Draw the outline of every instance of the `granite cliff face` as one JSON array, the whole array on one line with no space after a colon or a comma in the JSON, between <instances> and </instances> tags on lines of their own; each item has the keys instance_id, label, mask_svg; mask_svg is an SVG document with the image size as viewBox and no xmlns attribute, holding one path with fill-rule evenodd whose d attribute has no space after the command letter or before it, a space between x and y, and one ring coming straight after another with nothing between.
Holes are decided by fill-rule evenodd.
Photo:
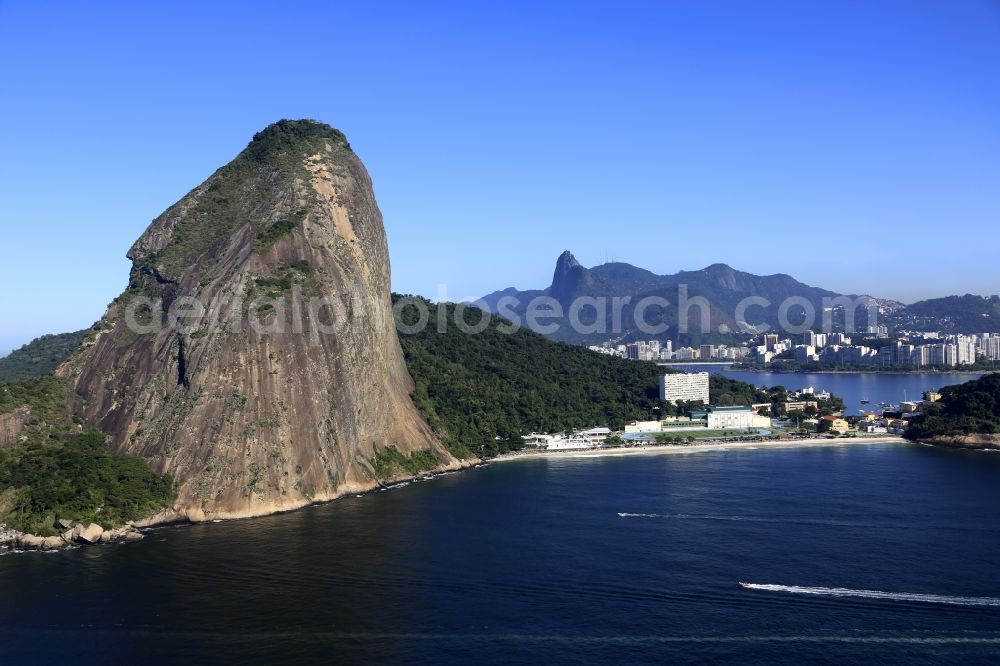
<instances>
[{"instance_id":1,"label":"granite cliff face","mask_svg":"<svg viewBox=\"0 0 1000 666\"><path fill-rule=\"evenodd\" d=\"M110 434L112 450L143 456L154 470L174 475L179 499L171 513L194 520L262 515L374 486L388 474L373 461L390 446L426 468L458 466L421 418L411 402L412 381L405 366L392 318L387 242L367 171L340 132L314 121L281 121L258 133L243 152L153 221L127 254L133 263L128 289L108 307L101 330L58 370L71 384L71 409L77 418Z\"/></svg>"}]
</instances>

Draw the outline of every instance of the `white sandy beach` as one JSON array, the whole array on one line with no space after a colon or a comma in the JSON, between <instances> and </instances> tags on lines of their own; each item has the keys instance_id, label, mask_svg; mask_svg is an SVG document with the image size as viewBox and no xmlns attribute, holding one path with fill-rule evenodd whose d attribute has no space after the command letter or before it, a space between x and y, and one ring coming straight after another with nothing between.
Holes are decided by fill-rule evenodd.
<instances>
[{"instance_id":1,"label":"white sandy beach","mask_svg":"<svg viewBox=\"0 0 1000 666\"><path fill-rule=\"evenodd\" d=\"M838 438L834 439L821 438L763 442L716 442L686 445L650 445L624 448L590 449L559 451L532 451L507 454L494 458L489 462L504 462L540 458L576 458L686 454L715 451L736 450L756 450L833 447L881 444L904 444L909 442L900 436L881 435L876 437Z\"/></svg>"}]
</instances>

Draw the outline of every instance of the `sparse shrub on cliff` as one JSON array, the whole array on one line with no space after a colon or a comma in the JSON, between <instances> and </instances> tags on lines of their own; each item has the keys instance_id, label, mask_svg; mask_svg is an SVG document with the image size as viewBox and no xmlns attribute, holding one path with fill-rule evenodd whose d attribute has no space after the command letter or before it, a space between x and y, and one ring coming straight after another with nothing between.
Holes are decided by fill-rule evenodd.
<instances>
[{"instance_id":1,"label":"sparse shrub on cliff","mask_svg":"<svg viewBox=\"0 0 1000 666\"><path fill-rule=\"evenodd\" d=\"M433 468L439 465L440 461L434 453L428 449L416 451L407 456L393 446L388 446L376 452L369 462L376 477L380 479L387 479L403 473L416 474Z\"/></svg>"}]
</instances>

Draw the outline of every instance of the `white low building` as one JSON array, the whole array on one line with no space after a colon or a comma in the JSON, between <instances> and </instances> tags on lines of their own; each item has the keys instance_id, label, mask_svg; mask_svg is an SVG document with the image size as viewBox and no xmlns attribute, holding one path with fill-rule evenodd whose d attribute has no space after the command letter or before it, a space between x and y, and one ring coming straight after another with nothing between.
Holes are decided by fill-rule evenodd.
<instances>
[{"instance_id":1,"label":"white low building","mask_svg":"<svg viewBox=\"0 0 1000 666\"><path fill-rule=\"evenodd\" d=\"M626 434L647 433L659 432L663 429L661 421L638 421L624 425L624 431Z\"/></svg>"},{"instance_id":2,"label":"white low building","mask_svg":"<svg viewBox=\"0 0 1000 666\"><path fill-rule=\"evenodd\" d=\"M602 445L611 434L610 428L602 427L589 428L591 429L573 431L569 433L562 433L546 434L532 433L522 437L526 447L550 450L567 450L595 448Z\"/></svg>"},{"instance_id":3,"label":"white low building","mask_svg":"<svg viewBox=\"0 0 1000 666\"><path fill-rule=\"evenodd\" d=\"M708 408L706 412L708 429L712 430L770 428L770 418L758 415L750 406L717 406Z\"/></svg>"}]
</instances>

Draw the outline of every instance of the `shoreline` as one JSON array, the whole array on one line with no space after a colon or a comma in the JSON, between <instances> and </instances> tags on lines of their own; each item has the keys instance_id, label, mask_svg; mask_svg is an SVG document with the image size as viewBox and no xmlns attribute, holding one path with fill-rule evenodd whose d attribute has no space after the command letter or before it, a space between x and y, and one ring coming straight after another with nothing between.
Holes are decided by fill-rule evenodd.
<instances>
[{"instance_id":1,"label":"shoreline","mask_svg":"<svg viewBox=\"0 0 1000 666\"><path fill-rule=\"evenodd\" d=\"M142 539L146 531L174 527L180 527L240 520L247 520L294 512L314 506L326 505L353 496L357 497L407 485L415 481L430 479L442 475L456 473L482 466L488 461L478 458L474 460L458 459L454 462L410 475L398 475L384 479L376 479L365 485L346 485L339 487L335 493L314 498L306 502L274 508L264 512L247 514L237 513L203 515L197 519L175 507L167 507L147 516L107 530L94 526L103 533L109 535L107 539L87 540L68 539L63 535L45 537L12 529L0 522L0 555L40 552L62 552L88 546L97 546L118 543L131 543ZM79 521L72 521L76 526Z\"/></svg>"},{"instance_id":2,"label":"shoreline","mask_svg":"<svg viewBox=\"0 0 1000 666\"><path fill-rule=\"evenodd\" d=\"M998 371L996 370L886 370L864 369L829 369L807 370L802 369L788 370L773 368L752 368L728 366L725 370L744 372L780 374L868 374L891 375L980 375Z\"/></svg>"},{"instance_id":3,"label":"shoreline","mask_svg":"<svg viewBox=\"0 0 1000 666\"><path fill-rule=\"evenodd\" d=\"M823 448L850 445L905 444L912 443L900 436L888 436L844 438L829 439L825 438L814 438L795 440L752 442L720 442L686 445L673 445L669 444L622 448L588 449L561 451L538 451L510 453L493 458L489 462L508 462L518 460L554 458L588 458L687 454L718 451L741 450L756 450L806 448Z\"/></svg>"},{"instance_id":4,"label":"shoreline","mask_svg":"<svg viewBox=\"0 0 1000 666\"><path fill-rule=\"evenodd\" d=\"M43 537L6 530L5 537L13 537L13 542L4 544L0 551L5 554L21 552L59 552L86 545L99 545L137 541L141 539L144 531L168 527L251 519L295 511L311 506L329 504L352 495L362 496L445 474L457 473L485 465L522 460L554 458L592 458L692 454L736 450L758 450L804 448L826 448L842 446L885 444L914 444L900 436L880 435L871 437L836 438L813 438L794 440L735 442L716 442L686 445L666 444L616 448L555 451L524 451L504 454L493 458L474 461L461 461L466 464L444 466L409 476L400 476L387 481L377 482L370 487L343 489L334 496L314 500L302 505L251 515L206 517L202 520L192 520L174 511L165 510L122 528L106 531L110 533L123 532L110 539L98 539L93 542L67 541L60 537L48 537L50 543L42 545ZM21 537L29 537L31 543L20 543Z\"/></svg>"}]
</instances>

